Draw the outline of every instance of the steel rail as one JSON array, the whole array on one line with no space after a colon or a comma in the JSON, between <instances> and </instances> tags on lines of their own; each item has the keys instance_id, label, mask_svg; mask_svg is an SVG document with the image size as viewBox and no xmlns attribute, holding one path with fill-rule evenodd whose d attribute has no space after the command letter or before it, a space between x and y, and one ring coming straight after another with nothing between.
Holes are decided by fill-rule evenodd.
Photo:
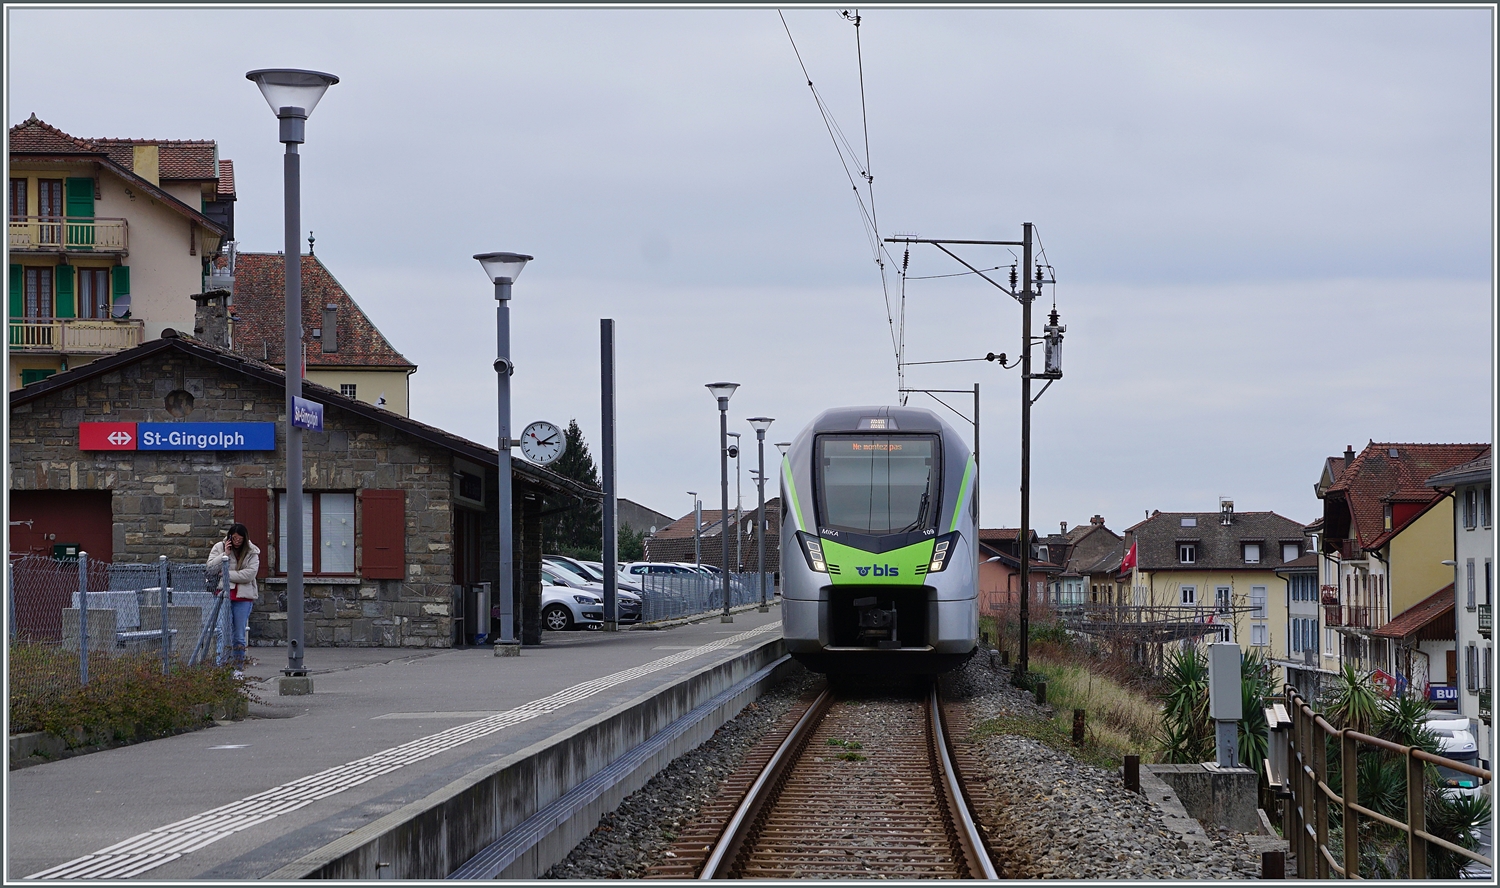
<instances>
[{"instance_id":1,"label":"steel rail","mask_svg":"<svg viewBox=\"0 0 1500 888\"><path fill-rule=\"evenodd\" d=\"M744 799L731 818L700 872L699 880L709 880L727 877L727 870L733 863L744 843L743 827L752 822L770 800L810 735L832 703L832 691L826 687L798 721L747 792Z\"/></svg>"},{"instance_id":2,"label":"steel rail","mask_svg":"<svg viewBox=\"0 0 1500 888\"><path fill-rule=\"evenodd\" d=\"M942 786L954 823L957 841L963 853L970 877L996 881L999 877L988 853L981 833L971 813L954 765L938 699L937 685L934 681L929 692L930 727L935 756L941 770Z\"/></svg>"}]
</instances>

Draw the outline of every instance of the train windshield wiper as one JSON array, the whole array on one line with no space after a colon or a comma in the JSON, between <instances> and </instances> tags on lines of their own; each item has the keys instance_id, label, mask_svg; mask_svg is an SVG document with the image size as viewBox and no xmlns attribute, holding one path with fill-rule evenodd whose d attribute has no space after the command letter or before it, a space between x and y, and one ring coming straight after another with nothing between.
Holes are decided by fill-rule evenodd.
<instances>
[{"instance_id":1,"label":"train windshield wiper","mask_svg":"<svg viewBox=\"0 0 1500 888\"><path fill-rule=\"evenodd\" d=\"M929 503L929 493L924 491L920 503L918 512L916 518L911 524L904 528L901 532L911 532L921 529L925 521L925 516Z\"/></svg>"}]
</instances>

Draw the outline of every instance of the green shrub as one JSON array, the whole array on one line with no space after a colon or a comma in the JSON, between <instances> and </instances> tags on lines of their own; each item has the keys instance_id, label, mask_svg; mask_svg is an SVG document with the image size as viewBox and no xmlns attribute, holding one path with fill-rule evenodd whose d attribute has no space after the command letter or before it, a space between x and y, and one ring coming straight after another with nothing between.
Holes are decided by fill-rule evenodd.
<instances>
[{"instance_id":1,"label":"green shrub","mask_svg":"<svg viewBox=\"0 0 1500 888\"><path fill-rule=\"evenodd\" d=\"M207 665L188 667L175 660L168 674L162 675L160 655L146 653L115 657L96 652L89 656L89 685L79 686L79 653L48 645L17 644L10 646L10 730L14 733L47 731L66 738L71 743L134 741L163 736L211 721L213 708L231 702L241 707L250 697L246 680L234 678L232 667Z\"/></svg>"}]
</instances>

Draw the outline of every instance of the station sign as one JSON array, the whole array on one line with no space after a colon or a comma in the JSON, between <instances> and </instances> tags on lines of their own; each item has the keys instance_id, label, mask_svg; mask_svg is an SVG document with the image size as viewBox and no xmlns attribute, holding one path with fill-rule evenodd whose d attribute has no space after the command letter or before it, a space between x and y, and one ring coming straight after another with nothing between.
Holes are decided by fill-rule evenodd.
<instances>
[{"instance_id":1,"label":"station sign","mask_svg":"<svg viewBox=\"0 0 1500 888\"><path fill-rule=\"evenodd\" d=\"M244 451L275 451L275 424L266 422L210 423L111 423L79 423L79 446L81 450L145 450L206 452L227 450Z\"/></svg>"},{"instance_id":2,"label":"station sign","mask_svg":"<svg viewBox=\"0 0 1500 888\"><path fill-rule=\"evenodd\" d=\"M313 431L323 431L323 424L324 406L320 403L293 396L293 411L291 424L296 427Z\"/></svg>"}]
</instances>

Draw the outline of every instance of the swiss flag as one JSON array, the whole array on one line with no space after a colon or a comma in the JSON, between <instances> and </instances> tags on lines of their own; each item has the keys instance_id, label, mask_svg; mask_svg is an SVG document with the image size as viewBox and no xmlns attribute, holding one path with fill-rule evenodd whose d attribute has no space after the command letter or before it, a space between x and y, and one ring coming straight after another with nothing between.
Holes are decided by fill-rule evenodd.
<instances>
[{"instance_id":1,"label":"swiss flag","mask_svg":"<svg viewBox=\"0 0 1500 888\"><path fill-rule=\"evenodd\" d=\"M1137 564L1137 544L1133 542L1130 548L1123 558L1119 571L1122 574L1129 572L1135 568Z\"/></svg>"},{"instance_id":2,"label":"swiss flag","mask_svg":"<svg viewBox=\"0 0 1500 888\"><path fill-rule=\"evenodd\" d=\"M79 450L137 450L137 430L135 422L85 422L79 424Z\"/></svg>"}]
</instances>

